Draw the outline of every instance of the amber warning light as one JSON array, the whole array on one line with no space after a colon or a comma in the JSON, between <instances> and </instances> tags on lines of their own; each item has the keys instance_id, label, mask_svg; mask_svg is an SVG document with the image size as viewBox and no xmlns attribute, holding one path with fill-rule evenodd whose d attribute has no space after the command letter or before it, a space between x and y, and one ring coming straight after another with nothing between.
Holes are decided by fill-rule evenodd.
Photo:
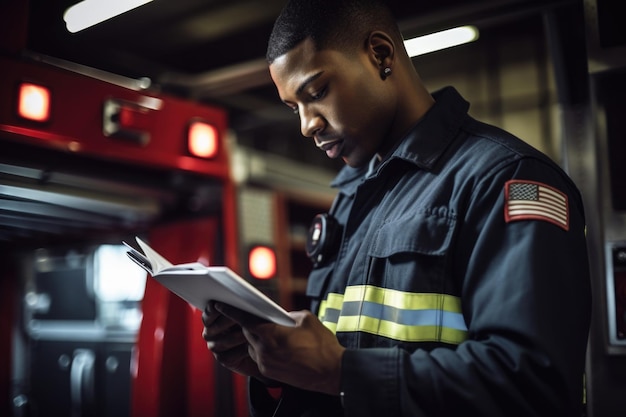
<instances>
[{"instance_id":1,"label":"amber warning light","mask_svg":"<svg viewBox=\"0 0 626 417\"><path fill-rule=\"evenodd\" d=\"M260 279L269 279L274 277L276 273L276 256L274 252L271 248L264 246L256 246L249 251L249 271L253 278Z\"/></svg>"},{"instance_id":2,"label":"amber warning light","mask_svg":"<svg viewBox=\"0 0 626 417\"><path fill-rule=\"evenodd\" d=\"M198 157L207 158L213 158L218 153L218 131L216 127L205 122L199 121L195 121L190 124L188 132L188 149L191 154Z\"/></svg>"},{"instance_id":3,"label":"amber warning light","mask_svg":"<svg viewBox=\"0 0 626 417\"><path fill-rule=\"evenodd\" d=\"M18 115L23 118L26 119L39 122L47 122L50 118L50 100L51 96L50 91L47 87L31 83L21 83L19 87L18 96Z\"/></svg>"}]
</instances>

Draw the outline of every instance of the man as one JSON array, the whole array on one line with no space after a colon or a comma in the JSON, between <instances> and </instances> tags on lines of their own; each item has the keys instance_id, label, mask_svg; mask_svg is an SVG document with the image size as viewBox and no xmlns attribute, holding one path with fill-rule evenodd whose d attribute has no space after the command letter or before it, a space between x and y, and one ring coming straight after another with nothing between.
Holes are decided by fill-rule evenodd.
<instances>
[{"instance_id":1,"label":"man","mask_svg":"<svg viewBox=\"0 0 626 417\"><path fill-rule=\"evenodd\" d=\"M583 206L575 185L551 160L512 135L472 119L467 113L469 106L452 87L430 95L415 71L390 12L376 1L290 0L275 23L268 47L269 70L282 101L300 115L302 133L331 158L342 158L346 164L332 184L340 190L329 216L339 226L334 250L320 252L308 283L311 311L290 312L297 324L292 328L264 322L223 304L210 305L203 317L205 327L203 335L217 360L229 369L250 376L250 402L253 415L326 416L576 416L581 412L585 352L590 315L590 295ZM281 388L280 405L269 393L267 387Z\"/></svg>"}]
</instances>

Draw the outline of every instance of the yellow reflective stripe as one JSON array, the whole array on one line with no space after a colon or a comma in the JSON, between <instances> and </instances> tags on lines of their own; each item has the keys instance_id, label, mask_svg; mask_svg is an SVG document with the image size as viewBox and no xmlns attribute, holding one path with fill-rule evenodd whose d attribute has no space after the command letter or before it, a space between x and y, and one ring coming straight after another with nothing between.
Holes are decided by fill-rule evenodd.
<instances>
[{"instance_id":1,"label":"yellow reflective stripe","mask_svg":"<svg viewBox=\"0 0 626 417\"><path fill-rule=\"evenodd\" d=\"M411 293L368 285L348 286L344 295L333 293L329 293L326 300L322 302L319 316L323 317L325 308L330 308L340 310L344 302L355 301L368 301L393 307L403 309L438 309L453 312L461 312L461 305L460 298L446 294L424 293Z\"/></svg>"},{"instance_id":2,"label":"yellow reflective stripe","mask_svg":"<svg viewBox=\"0 0 626 417\"><path fill-rule=\"evenodd\" d=\"M330 308L338 308L338 298L342 297L342 302L359 301L367 301L401 309L434 309L461 313L461 305L460 298L446 294L426 293L414 293L385 288L377 287L369 285L348 286L344 296L336 294L329 294L329 302L331 295L335 296L331 302Z\"/></svg>"},{"instance_id":3,"label":"yellow reflective stripe","mask_svg":"<svg viewBox=\"0 0 626 417\"><path fill-rule=\"evenodd\" d=\"M421 326L405 325L401 324L365 316L342 316L337 324L324 321L324 325L333 331L353 332L360 331L404 342L442 342L452 344L458 344L467 339L467 331L438 326Z\"/></svg>"},{"instance_id":4,"label":"yellow reflective stripe","mask_svg":"<svg viewBox=\"0 0 626 417\"><path fill-rule=\"evenodd\" d=\"M327 308L337 309L340 310L344 300L344 295L333 293L329 293L325 301L324 302ZM351 288L353 287L348 287Z\"/></svg>"},{"instance_id":5,"label":"yellow reflective stripe","mask_svg":"<svg viewBox=\"0 0 626 417\"><path fill-rule=\"evenodd\" d=\"M320 306L319 316L325 326L334 332L349 332L360 331L408 342L439 341L447 343L458 344L466 339L467 333L462 317L460 298L446 294L412 293L366 285L347 287L345 295L330 293ZM394 318L394 320L386 320L385 316Z\"/></svg>"}]
</instances>

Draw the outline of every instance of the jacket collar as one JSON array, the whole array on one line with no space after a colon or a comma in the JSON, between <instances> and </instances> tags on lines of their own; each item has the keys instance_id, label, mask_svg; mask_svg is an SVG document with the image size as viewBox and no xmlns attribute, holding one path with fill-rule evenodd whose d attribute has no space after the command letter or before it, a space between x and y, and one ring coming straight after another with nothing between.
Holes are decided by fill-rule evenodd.
<instances>
[{"instance_id":1,"label":"jacket collar","mask_svg":"<svg viewBox=\"0 0 626 417\"><path fill-rule=\"evenodd\" d=\"M447 87L433 93L435 103L424 116L410 129L405 138L400 141L397 146L379 165L373 176L377 176L385 166L396 160L403 160L417 166L422 169L430 171L447 148L455 139L465 120L469 109L469 103L452 87ZM349 195L354 193L368 171L369 166L354 168L345 165L331 183L332 187L339 188L344 193Z\"/></svg>"}]
</instances>

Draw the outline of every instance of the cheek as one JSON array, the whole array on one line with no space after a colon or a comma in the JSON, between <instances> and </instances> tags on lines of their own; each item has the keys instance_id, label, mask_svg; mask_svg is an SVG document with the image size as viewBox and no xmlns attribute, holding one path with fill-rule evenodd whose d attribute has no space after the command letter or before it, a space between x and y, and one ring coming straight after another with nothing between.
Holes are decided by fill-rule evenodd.
<instances>
[{"instance_id":1,"label":"cheek","mask_svg":"<svg viewBox=\"0 0 626 417\"><path fill-rule=\"evenodd\" d=\"M335 128L341 130L344 135L359 138L377 124L378 113L380 109L380 105L375 98L366 91L359 87L349 88L349 87L342 90L335 101L332 106L333 111L330 117L335 123Z\"/></svg>"},{"instance_id":2,"label":"cheek","mask_svg":"<svg viewBox=\"0 0 626 417\"><path fill-rule=\"evenodd\" d=\"M388 128L388 124L391 119L390 113L385 101L381 97L368 94L360 94L354 97L352 108L353 109L348 120L350 124L347 128L355 135L359 141L361 146L370 150L376 150L386 134Z\"/></svg>"},{"instance_id":3,"label":"cheek","mask_svg":"<svg viewBox=\"0 0 626 417\"><path fill-rule=\"evenodd\" d=\"M328 114L328 121L334 131L340 133L346 141L346 152L369 160L378 150L387 133L393 114L386 87L377 75L365 72L355 73L350 77L346 77L341 85L341 89L337 90L329 104L332 112Z\"/></svg>"}]
</instances>

